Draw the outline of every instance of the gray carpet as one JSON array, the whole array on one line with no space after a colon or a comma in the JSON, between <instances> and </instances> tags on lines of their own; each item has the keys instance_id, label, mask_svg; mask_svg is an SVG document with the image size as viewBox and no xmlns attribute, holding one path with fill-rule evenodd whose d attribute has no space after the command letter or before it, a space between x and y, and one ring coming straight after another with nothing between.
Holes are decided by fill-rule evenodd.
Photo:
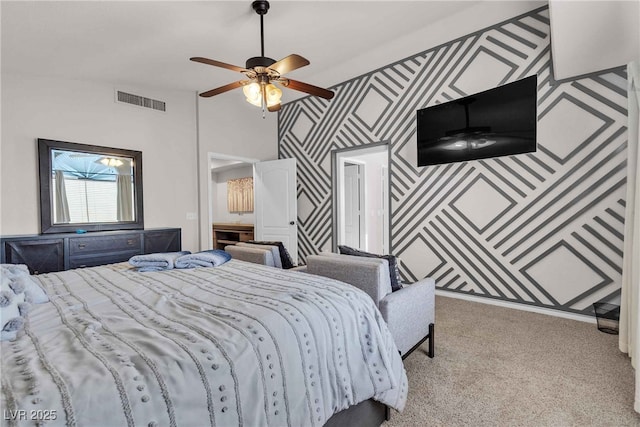
<instances>
[{"instance_id":1,"label":"gray carpet","mask_svg":"<svg viewBox=\"0 0 640 427\"><path fill-rule=\"evenodd\" d=\"M617 336L603 333L593 324L445 297L436 297L436 358L429 359L421 348L404 360L410 387L407 405L403 413L392 412L391 420L384 427L406 426L640 426L640 415L633 411L634 382L633 371L627 356L618 351Z\"/></svg>"}]
</instances>

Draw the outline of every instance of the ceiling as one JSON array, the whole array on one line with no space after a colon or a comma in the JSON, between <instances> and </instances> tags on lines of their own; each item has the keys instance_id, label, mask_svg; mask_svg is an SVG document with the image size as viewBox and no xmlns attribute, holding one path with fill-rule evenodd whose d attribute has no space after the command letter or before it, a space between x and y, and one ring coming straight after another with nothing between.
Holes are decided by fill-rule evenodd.
<instances>
[{"instance_id":1,"label":"ceiling","mask_svg":"<svg viewBox=\"0 0 640 427\"><path fill-rule=\"evenodd\" d=\"M260 17L251 9L251 0L233 1L79 1L4 1L0 2L2 30L2 72L149 86L196 91L203 91L237 80L239 76L231 71L191 62L187 59L192 56L203 56L243 67L247 58L260 55ZM295 52L309 59L312 64L289 75L293 78L320 86L328 87L432 46L423 42L420 49L397 53L397 57L374 60L376 52L391 40L401 39L477 5L478 1L285 1L273 0L265 21L265 55L277 60ZM459 28L460 36L469 33L468 28ZM531 10L535 6L524 6L524 11ZM345 63L352 64L338 72ZM452 39L448 34L441 42ZM497 6L502 2L488 2Z\"/></svg>"},{"instance_id":2,"label":"ceiling","mask_svg":"<svg viewBox=\"0 0 640 427\"><path fill-rule=\"evenodd\" d=\"M237 80L242 76L234 72L188 61L189 57L202 56L243 67L247 58L260 55L260 18L251 7L251 0L215 1L1 1L1 73L28 74L59 78L106 82L128 86L141 86L202 92ZM277 60L295 52L310 60L312 64L288 74L291 78L324 87L329 87L442 43L449 41L545 5L546 1L521 0L501 1L295 1L271 0L271 8L265 18L265 55ZM603 18L602 6L611 11L611 4L621 2L552 0L552 44L557 42L554 47L554 63L572 65L556 71L576 75L595 71L604 53L619 52L621 44L631 34L625 28L615 40L602 36L618 28L627 8L608 13L618 15L598 20L599 27L576 28L575 18L580 11ZM579 44L591 30L592 39L600 40L597 50ZM571 13L560 13L569 6L559 8L566 3L572 3ZM288 94L290 100L303 93Z\"/></svg>"}]
</instances>

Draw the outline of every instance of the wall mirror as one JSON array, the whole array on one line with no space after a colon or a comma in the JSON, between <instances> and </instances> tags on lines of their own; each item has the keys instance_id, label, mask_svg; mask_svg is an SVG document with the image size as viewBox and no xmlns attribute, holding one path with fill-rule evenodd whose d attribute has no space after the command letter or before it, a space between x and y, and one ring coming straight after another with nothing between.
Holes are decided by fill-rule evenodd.
<instances>
[{"instance_id":1,"label":"wall mirror","mask_svg":"<svg viewBox=\"0 0 640 427\"><path fill-rule=\"evenodd\" d=\"M136 151L44 139L38 139L41 233L46 234L50 233L86 231L99 231L144 228L143 217L142 152Z\"/></svg>"}]
</instances>

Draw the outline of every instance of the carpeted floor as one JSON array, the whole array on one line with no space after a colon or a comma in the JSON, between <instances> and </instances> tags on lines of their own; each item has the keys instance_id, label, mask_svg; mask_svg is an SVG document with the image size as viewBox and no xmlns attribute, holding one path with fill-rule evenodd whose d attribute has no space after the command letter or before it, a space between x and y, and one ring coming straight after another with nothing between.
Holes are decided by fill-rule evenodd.
<instances>
[{"instance_id":1,"label":"carpeted floor","mask_svg":"<svg viewBox=\"0 0 640 427\"><path fill-rule=\"evenodd\" d=\"M436 358L429 359L422 349L418 349L405 360L410 389L407 404L403 413L392 412L391 420L384 427L412 426L640 426L640 415L633 411L634 380L633 370L627 357L618 350L618 336L603 333L593 324L456 299L437 296L436 301Z\"/></svg>"}]
</instances>

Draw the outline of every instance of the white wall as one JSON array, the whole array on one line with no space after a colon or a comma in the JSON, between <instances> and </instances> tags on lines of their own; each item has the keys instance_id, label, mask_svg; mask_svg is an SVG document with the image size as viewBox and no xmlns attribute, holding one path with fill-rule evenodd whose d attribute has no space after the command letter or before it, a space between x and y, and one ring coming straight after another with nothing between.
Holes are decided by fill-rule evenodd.
<instances>
[{"instance_id":1,"label":"white wall","mask_svg":"<svg viewBox=\"0 0 640 427\"><path fill-rule=\"evenodd\" d=\"M228 211L227 196L227 181L229 180L253 176L253 166L243 166L236 168L216 173L215 171L212 171L212 204L213 222L230 223L243 223L254 224L254 213L233 213Z\"/></svg>"},{"instance_id":2,"label":"white wall","mask_svg":"<svg viewBox=\"0 0 640 427\"><path fill-rule=\"evenodd\" d=\"M197 186L196 115L195 93L188 92L126 87L103 83L21 76L2 74L1 184L0 233L4 235L39 234L38 177L36 139L42 138L143 151L144 213L145 228L178 227L182 229L182 245L185 250L197 250L197 221L186 219L188 212L198 212ZM132 93L165 101L168 111L162 112L115 102L115 88Z\"/></svg>"},{"instance_id":3,"label":"white wall","mask_svg":"<svg viewBox=\"0 0 640 427\"><path fill-rule=\"evenodd\" d=\"M209 98L198 97L198 134L199 187L200 249L209 249L211 238L211 226L209 222L209 184L211 177L209 170L209 153L222 154L246 159L271 160L278 158L277 149L277 113L266 113L264 120L260 109L247 103L240 89Z\"/></svg>"}]
</instances>

